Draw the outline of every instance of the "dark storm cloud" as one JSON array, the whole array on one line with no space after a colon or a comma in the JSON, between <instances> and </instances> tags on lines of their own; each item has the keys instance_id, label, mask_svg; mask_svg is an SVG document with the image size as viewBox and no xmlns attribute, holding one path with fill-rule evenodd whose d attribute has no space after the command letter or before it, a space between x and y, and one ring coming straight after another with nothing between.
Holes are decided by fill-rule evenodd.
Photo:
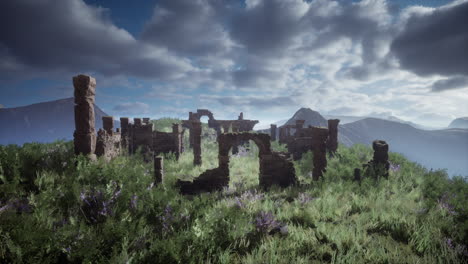
<instances>
[{"instance_id":1,"label":"dark storm cloud","mask_svg":"<svg viewBox=\"0 0 468 264\"><path fill-rule=\"evenodd\" d=\"M222 17L225 12L225 7L222 1L202 0L179 1L175 0L163 0L158 2L151 19L146 25L141 37L146 42L162 46L179 53L190 56L200 56L224 53L230 48L229 37L221 22Z\"/></svg>"},{"instance_id":2,"label":"dark storm cloud","mask_svg":"<svg viewBox=\"0 0 468 264\"><path fill-rule=\"evenodd\" d=\"M435 92L454 89L468 88L468 77L462 76L456 76L458 77L447 78L449 79L441 80L437 81L432 85L431 90Z\"/></svg>"},{"instance_id":3,"label":"dark storm cloud","mask_svg":"<svg viewBox=\"0 0 468 264\"><path fill-rule=\"evenodd\" d=\"M5 58L11 61L10 65L0 65L4 69L12 71L26 69L20 65L42 70L80 72L98 71L110 75L125 73L137 76L154 77L171 77L173 73L185 72L189 67L186 63L168 55L161 51L149 48L139 44L129 33L114 26L109 19L105 9L87 6L80 0L57 1L53 0L39 0L35 1L21 0L5 0L0 2L0 47L3 47L0 60Z\"/></svg>"},{"instance_id":4,"label":"dark storm cloud","mask_svg":"<svg viewBox=\"0 0 468 264\"><path fill-rule=\"evenodd\" d=\"M401 33L396 37L391 45L391 51L399 60L401 67L422 76L439 75L451 76L458 75L468 75L468 1L460 4L437 9L431 13L425 14L415 14L410 17ZM434 87L434 91L444 89L441 85L446 84L456 87L457 80L450 81L442 81Z\"/></svg>"}]
</instances>

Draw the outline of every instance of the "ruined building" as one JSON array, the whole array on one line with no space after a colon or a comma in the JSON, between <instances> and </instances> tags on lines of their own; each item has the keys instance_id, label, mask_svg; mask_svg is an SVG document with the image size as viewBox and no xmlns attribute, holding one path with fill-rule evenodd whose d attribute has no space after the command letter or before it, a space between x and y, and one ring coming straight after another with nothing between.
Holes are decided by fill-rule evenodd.
<instances>
[{"instance_id":1,"label":"ruined building","mask_svg":"<svg viewBox=\"0 0 468 264\"><path fill-rule=\"evenodd\" d=\"M286 153L272 152L270 144L270 136L266 134L257 134L245 132L239 133L224 133L218 136L218 167L204 172L192 182L178 180L177 185L183 194L194 194L202 192L210 192L221 189L228 186L229 180L229 152L237 142L252 140L259 148L260 173L259 182L261 187L266 188L275 184L284 187L297 183L293 164Z\"/></svg>"}]
</instances>

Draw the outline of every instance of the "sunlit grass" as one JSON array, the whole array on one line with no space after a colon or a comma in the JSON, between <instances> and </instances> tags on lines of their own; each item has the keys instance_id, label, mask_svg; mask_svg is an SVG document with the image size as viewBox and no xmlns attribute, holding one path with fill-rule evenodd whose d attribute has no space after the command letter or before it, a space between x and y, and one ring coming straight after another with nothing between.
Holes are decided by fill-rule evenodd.
<instances>
[{"instance_id":1,"label":"sunlit grass","mask_svg":"<svg viewBox=\"0 0 468 264\"><path fill-rule=\"evenodd\" d=\"M398 170L391 171L388 180L363 179L360 183L353 181L353 170L372 158L372 149L358 144L350 149L340 145L337 154L328 160L327 171L322 179L316 182L311 180L312 153L306 153L302 160L293 162L300 184L286 188L272 187L267 192L258 188L259 163L257 146L250 141L248 152L230 157L230 187L222 191L192 196L181 196L174 185L177 179L192 180L206 170L218 167L218 146L212 139L213 131L204 125L203 130L201 166L193 166L193 152L188 147L188 134L185 134L186 150L176 162L174 154L164 155L164 183L160 186L153 186L153 163L143 163L140 155L119 157L107 163L103 160L93 163L82 157L74 157L71 142L0 147L0 208L17 198L26 197L33 212L16 213L16 209L0 211L0 263L83 263L87 262L110 263L463 263L466 249L467 221L466 179L460 178L449 180L443 171L431 172L395 153L390 153L390 162L401 165ZM82 211L82 191L95 189L103 192L103 202L109 201L116 192L116 185L121 188L110 213L106 213L104 222L90 225L86 220L92 213ZM259 231L256 221L261 212L273 214L274 222L285 226L286 230L269 233ZM160 129L169 132L174 120L156 120ZM285 151L285 147L273 142L272 147L275 151ZM456 195L443 204L443 195L449 192Z\"/></svg>"}]
</instances>

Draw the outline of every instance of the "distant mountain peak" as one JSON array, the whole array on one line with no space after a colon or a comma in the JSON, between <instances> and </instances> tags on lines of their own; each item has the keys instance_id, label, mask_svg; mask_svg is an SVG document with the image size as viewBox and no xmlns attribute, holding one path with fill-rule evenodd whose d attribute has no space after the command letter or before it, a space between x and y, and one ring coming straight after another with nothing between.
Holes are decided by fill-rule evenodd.
<instances>
[{"instance_id":1,"label":"distant mountain peak","mask_svg":"<svg viewBox=\"0 0 468 264\"><path fill-rule=\"evenodd\" d=\"M327 121L320 113L309 108L308 108L303 107L298 110L295 113L292 118L291 118L284 124L287 125L294 125L296 122L296 120L305 120L305 122L304 126L306 127L310 125L311 126L318 126L327 127L328 123Z\"/></svg>"},{"instance_id":2,"label":"distant mountain peak","mask_svg":"<svg viewBox=\"0 0 468 264\"><path fill-rule=\"evenodd\" d=\"M451 128L457 128L468 129L468 117L460 117L455 119L450 123L448 127Z\"/></svg>"}]
</instances>

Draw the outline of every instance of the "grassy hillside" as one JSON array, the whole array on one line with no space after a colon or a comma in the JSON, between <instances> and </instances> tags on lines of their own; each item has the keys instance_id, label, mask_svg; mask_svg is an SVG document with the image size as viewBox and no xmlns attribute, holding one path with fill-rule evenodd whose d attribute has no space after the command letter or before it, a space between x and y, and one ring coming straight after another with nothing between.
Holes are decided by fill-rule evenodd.
<instances>
[{"instance_id":1,"label":"grassy hillside","mask_svg":"<svg viewBox=\"0 0 468 264\"><path fill-rule=\"evenodd\" d=\"M340 145L337 155L329 160L328 168L323 181L311 182L312 154L308 153L294 165L301 184L286 189L274 188L264 192L258 188L258 149L253 145L230 158L231 178L229 187L220 192L182 197L174 187L176 179L191 179L207 169L217 167L217 146L209 129L203 129L202 150L203 166L193 168L191 151L185 152L177 163L172 155L166 155L164 162L165 176L163 185L153 186L152 163L145 164L140 156L122 156L108 163L101 160L92 164L82 156L74 157L72 142L58 142L51 144L26 144L22 147L0 145L0 262L13 263L250 263L466 263L468 234L468 184L466 178L456 177L449 180L445 171L429 171L397 154L391 153L392 169L388 180L364 179L361 183L353 182L353 170L371 158L372 150L360 144L348 149ZM173 120L158 120L156 126L167 131ZM274 143L272 148L285 150L283 146Z\"/></svg>"}]
</instances>

